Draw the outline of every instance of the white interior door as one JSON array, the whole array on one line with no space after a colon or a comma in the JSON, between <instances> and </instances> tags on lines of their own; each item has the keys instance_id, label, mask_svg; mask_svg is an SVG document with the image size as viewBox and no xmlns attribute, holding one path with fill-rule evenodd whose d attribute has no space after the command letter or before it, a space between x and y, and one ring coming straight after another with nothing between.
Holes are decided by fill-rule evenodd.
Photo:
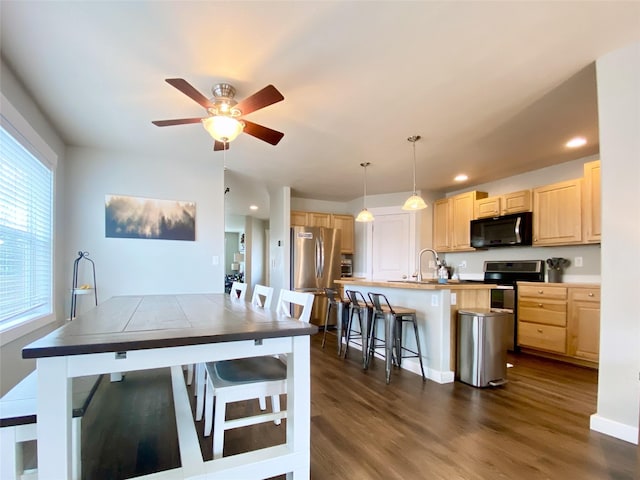
<instances>
[{"instance_id":1,"label":"white interior door","mask_svg":"<svg viewBox=\"0 0 640 480\"><path fill-rule=\"evenodd\" d=\"M398 280L408 278L413 274L411 262L415 245L415 220L412 213L404 213L375 214L375 219L372 225L371 262L371 277L375 280Z\"/></svg>"}]
</instances>

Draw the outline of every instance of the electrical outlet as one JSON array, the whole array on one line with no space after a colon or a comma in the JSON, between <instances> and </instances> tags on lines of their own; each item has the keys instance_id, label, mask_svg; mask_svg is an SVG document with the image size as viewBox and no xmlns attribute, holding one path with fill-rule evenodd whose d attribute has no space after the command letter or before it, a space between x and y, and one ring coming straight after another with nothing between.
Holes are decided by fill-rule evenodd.
<instances>
[{"instance_id":1,"label":"electrical outlet","mask_svg":"<svg viewBox=\"0 0 640 480\"><path fill-rule=\"evenodd\" d=\"M428 264L428 266L430 269L434 269L435 267L435 262L432 260L430 260Z\"/></svg>"},{"instance_id":2,"label":"electrical outlet","mask_svg":"<svg viewBox=\"0 0 640 480\"><path fill-rule=\"evenodd\" d=\"M575 257L574 260L574 266L577 267L583 267L583 257Z\"/></svg>"},{"instance_id":3,"label":"electrical outlet","mask_svg":"<svg viewBox=\"0 0 640 480\"><path fill-rule=\"evenodd\" d=\"M457 303L457 297L456 293L451 292L451 305L456 305Z\"/></svg>"},{"instance_id":4,"label":"electrical outlet","mask_svg":"<svg viewBox=\"0 0 640 480\"><path fill-rule=\"evenodd\" d=\"M460 262L458 266L459 269L466 269L467 267L467 262L468 261L464 260Z\"/></svg>"},{"instance_id":5,"label":"electrical outlet","mask_svg":"<svg viewBox=\"0 0 640 480\"><path fill-rule=\"evenodd\" d=\"M434 294L434 295L431 296L431 306L434 307L439 307L438 296Z\"/></svg>"}]
</instances>

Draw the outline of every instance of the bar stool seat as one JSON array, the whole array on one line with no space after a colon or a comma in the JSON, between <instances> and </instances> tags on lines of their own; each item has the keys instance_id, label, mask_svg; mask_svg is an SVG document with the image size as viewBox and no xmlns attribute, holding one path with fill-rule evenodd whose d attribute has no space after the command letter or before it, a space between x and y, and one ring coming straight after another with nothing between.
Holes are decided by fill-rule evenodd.
<instances>
[{"instance_id":1,"label":"bar stool seat","mask_svg":"<svg viewBox=\"0 0 640 480\"><path fill-rule=\"evenodd\" d=\"M342 342L344 331L343 327L348 314L349 302L340 298L337 290L328 288L324 288L328 303L324 323L324 328L322 344L322 348L324 348L328 329L328 324L332 309L336 311L336 326L337 348L337 355L340 356L342 351Z\"/></svg>"},{"instance_id":2,"label":"bar stool seat","mask_svg":"<svg viewBox=\"0 0 640 480\"><path fill-rule=\"evenodd\" d=\"M349 300L349 315L345 334L346 340L346 344L343 358L347 358L349 345L353 339L352 335L353 321L354 317L357 316L360 330L355 332L355 338L361 340L363 367L365 370L367 366L369 324L372 310L372 305L367 302L364 296L361 292L353 290L346 290L345 293ZM353 343L358 344L357 341Z\"/></svg>"},{"instance_id":3,"label":"bar stool seat","mask_svg":"<svg viewBox=\"0 0 640 480\"><path fill-rule=\"evenodd\" d=\"M373 306L373 313L369 328L369 349L365 369L369 366L371 359L375 354L375 350L380 346L384 346L385 352L385 364L386 384L390 383L391 370L392 362L401 367L402 358L418 357L423 381L426 380L424 369L415 309L398 306L391 306L385 294L369 292L368 295ZM404 322L412 322L416 341L417 352L402 345L402 334ZM384 324L385 338L381 339L376 337L376 325L381 319Z\"/></svg>"}]
</instances>

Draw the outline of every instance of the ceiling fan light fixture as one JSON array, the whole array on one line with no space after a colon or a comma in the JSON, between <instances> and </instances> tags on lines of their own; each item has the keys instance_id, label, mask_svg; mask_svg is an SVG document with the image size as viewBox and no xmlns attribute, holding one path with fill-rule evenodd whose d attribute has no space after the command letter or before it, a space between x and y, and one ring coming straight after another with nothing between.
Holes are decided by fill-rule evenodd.
<instances>
[{"instance_id":1,"label":"ceiling fan light fixture","mask_svg":"<svg viewBox=\"0 0 640 480\"><path fill-rule=\"evenodd\" d=\"M364 187L363 204L363 208L358 214L355 220L357 222L364 222L362 223L373 222L374 218L373 214L367 210L366 205L366 169L370 164L370 162L364 162L359 165L364 168Z\"/></svg>"},{"instance_id":2,"label":"ceiling fan light fixture","mask_svg":"<svg viewBox=\"0 0 640 480\"><path fill-rule=\"evenodd\" d=\"M427 208L427 206L423 199L417 194L416 187L416 163L415 142L419 140L422 137L415 135L407 138L407 140L413 144L413 193L406 201L402 207L403 210L414 211L421 210Z\"/></svg>"},{"instance_id":3,"label":"ceiling fan light fixture","mask_svg":"<svg viewBox=\"0 0 640 480\"><path fill-rule=\"evenodd\" d=\"M206 131L216 140L224 143L228 143L234 140L243 130L244 126L243 122L231 116L221 115L215 115L203 119L202 123Z\"/></svg>"}]
</instances>

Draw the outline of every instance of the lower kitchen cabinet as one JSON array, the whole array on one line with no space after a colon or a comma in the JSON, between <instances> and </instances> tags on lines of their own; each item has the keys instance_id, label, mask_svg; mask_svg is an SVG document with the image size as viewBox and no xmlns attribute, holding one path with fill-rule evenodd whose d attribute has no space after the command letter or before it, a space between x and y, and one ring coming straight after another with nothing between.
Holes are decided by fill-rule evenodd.
<instances>
[{"instance_id":1,"label":"lower kitchen cabinet","mask_svg":"<svg viewBox=\"0 0 640 480\"><path fill-rule=\"evenodd\" d=\"M518 345L528 351L550 354L557 358L584 365L597 366L599 350L600 300L600 287L591 285L558 284L518 282Z\"/></svg>"},{"instance_id":2,"label":"lower kitchen cabinet","mask_svg":"<svg viewBox=\"0 0 640 480\"><path fill-rule=\"evenodd\" d=\"M600 288L569 288L569 318L568 341L568 354L580 358L596 362L599 360L600 322Z\"/></svg>"}]
</instances>

